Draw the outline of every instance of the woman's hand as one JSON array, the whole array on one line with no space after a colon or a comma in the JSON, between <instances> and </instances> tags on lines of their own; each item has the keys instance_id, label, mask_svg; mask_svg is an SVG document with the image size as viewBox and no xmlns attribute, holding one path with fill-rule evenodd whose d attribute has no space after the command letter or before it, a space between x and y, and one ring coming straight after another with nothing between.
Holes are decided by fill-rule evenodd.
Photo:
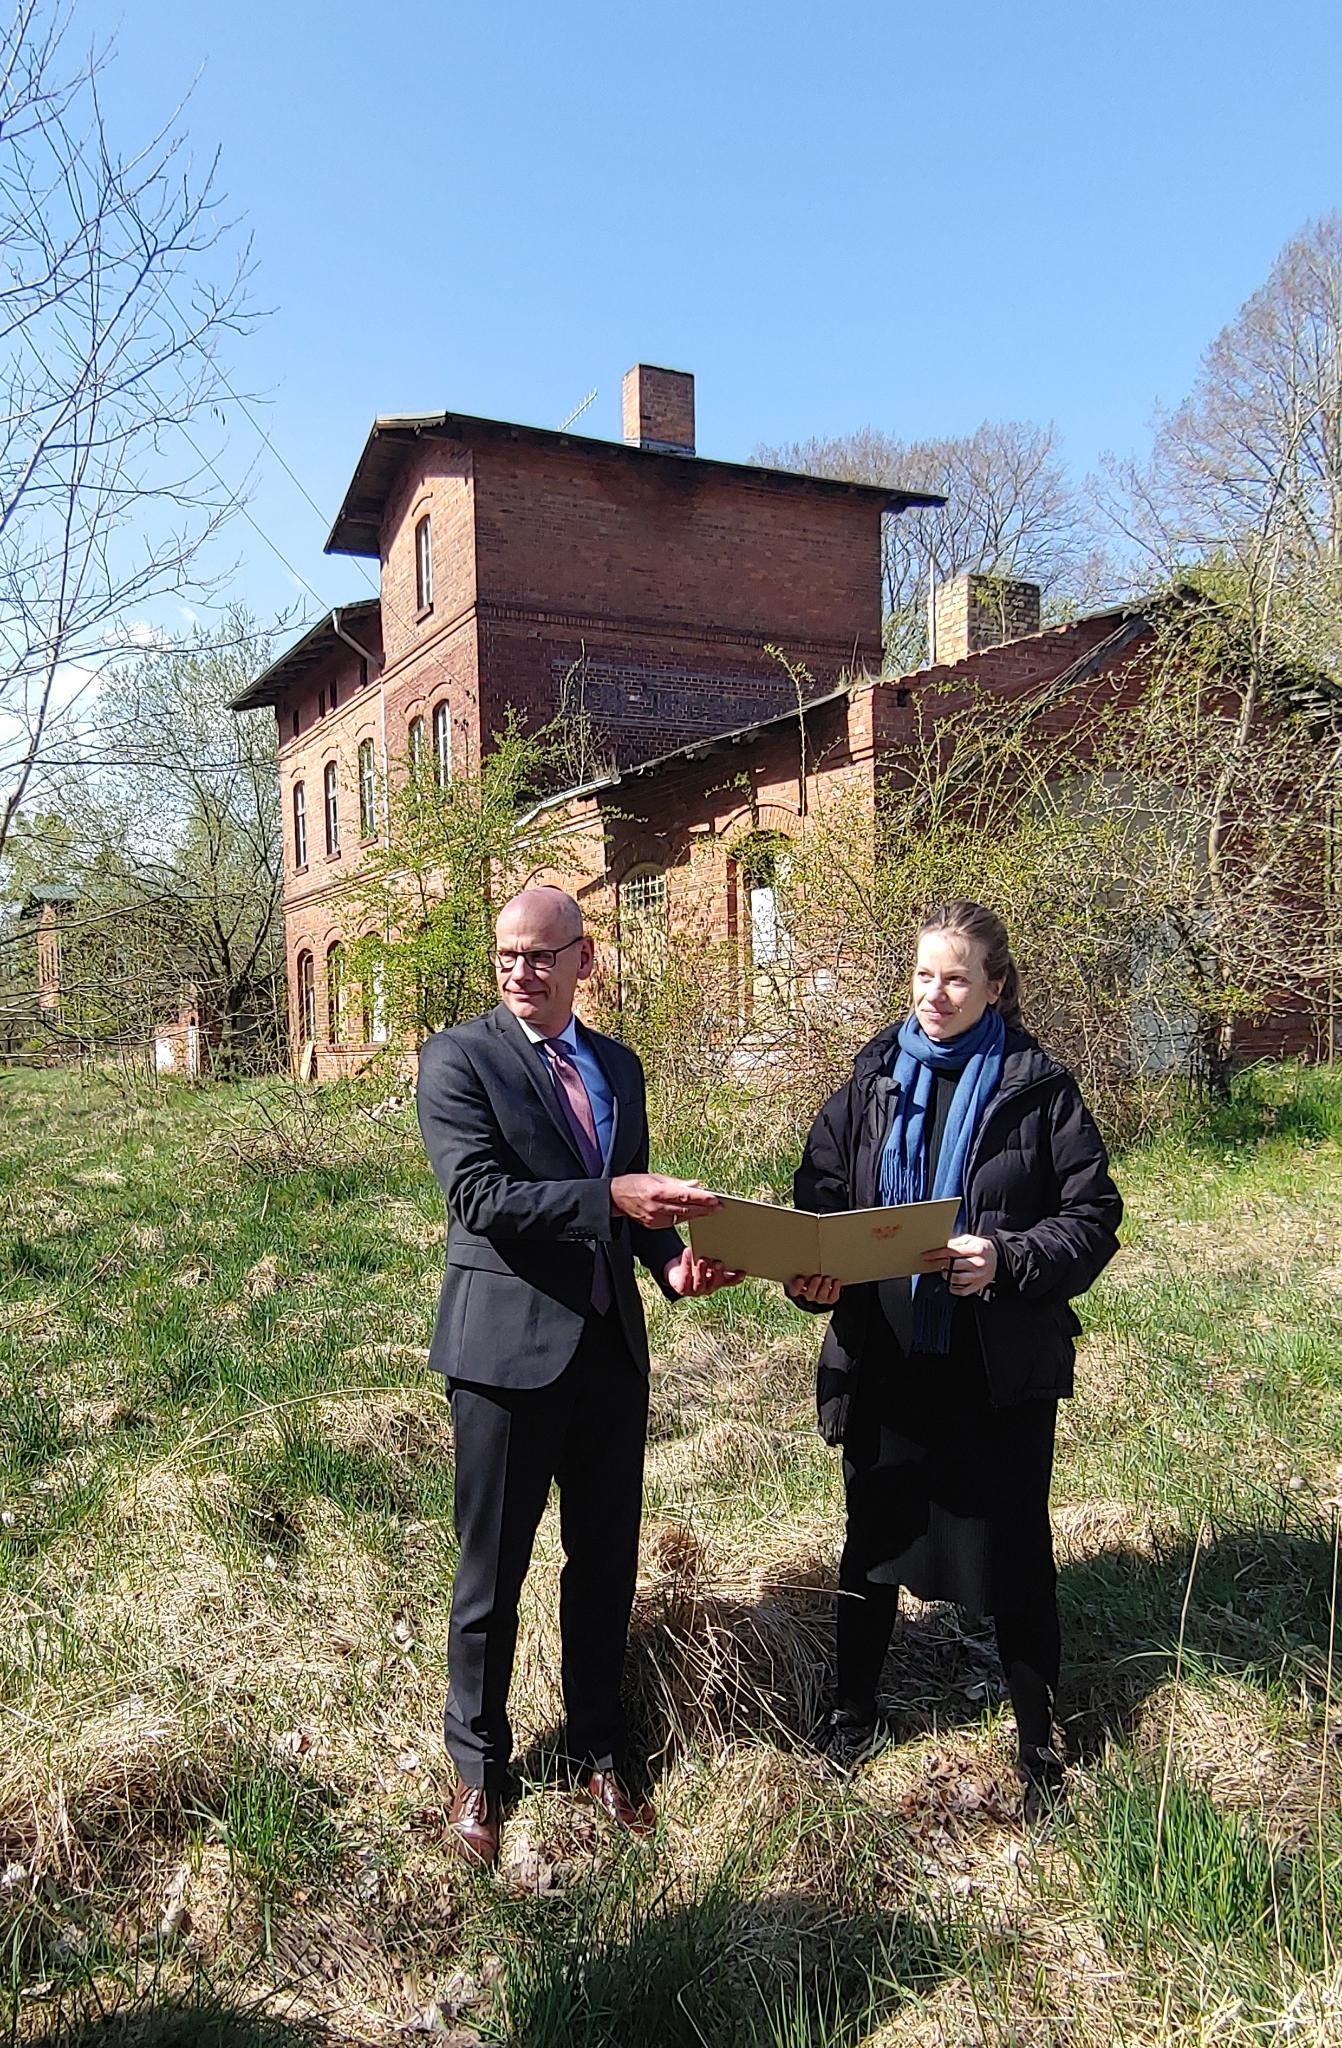
<instances>
[{"instance_id":1,"label":"woman's hand","mask_svg":"<svg viewBox=\"0 0 1342 2048\"><path fill-rule=\"evenodd\" d=\"M786 1284L786 1291L791 1297L804 1300L816 1306L830 1307L837 1303L841 1289L841 1283L831 1277L823 1275L796 1276Z\"/></svg>"},{"instance_id":2,"label":"woman's hand","mask_svg":"<svg viewBox=\"0 0 1342 2048\"><path fill-rule=\"evenodd\" d=\"M948 1239L946 1250L953 1256L946 1270L951 1293L956 1296L980 1295L993 1284L998 1268L998 1252L995 1242L969 1233Z\"/></svg>"}]
</instances>

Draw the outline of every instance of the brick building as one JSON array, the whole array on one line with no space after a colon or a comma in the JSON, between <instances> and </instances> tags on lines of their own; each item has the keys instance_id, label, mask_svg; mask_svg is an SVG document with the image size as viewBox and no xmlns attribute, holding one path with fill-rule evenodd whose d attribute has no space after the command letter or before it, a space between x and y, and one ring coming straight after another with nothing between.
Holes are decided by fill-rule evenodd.
<instances>
[{"instance_id":1,"label":"brick building","mask_svg":"<svg viewBox=\"0 0 1342 2048\"><path fill-rule=\"evenodd\" d=\"M602 1001L615 1009L671 932L691 930L732 957L740 1022L749 1023L754 988L778 958L779 924L771 868L779 849L800 832L809 813L844 788L874 817L882 799L882 781L915 740L919 693L936 693L939 704L953 708L957 682L990 694L1003 708L1034 707L1042 736L1072 721L1095 695L1135 687L1151 626L1141 609L1117 608L1041 631L1038 586L965 574L936 590L933 609L938 662L911 675L861 675L806 703L628 766L538 806L537 816L564 811L573 829L553 878L579 894L592 927L602 935L598 966ZM1018 633L1003 642L1003 620Z\"/></svg>"},{"instance_id":2,"label":"brick building","mask_svg":"<svg viewBox=\"0 0 1342 2048\"><path fill-rule=\"evenodd\" d=\"M409 757L430 759L440 779L471 772L511 708L539 725L565 704L586 712L596 748L618 772L724 731L766 720L795 702L795 686L770 647L810 671L816 696L829 696L842 676L880 665L881 518L940 498L702 458L695 450L693 377L640 364L624 378L624 441L614 442L449 413L375 421L326 549L379 561L380 596L338 608L310 630L236 701L236 710L272 705L277 718L285 861L285 911L290 1004L297 1044L315 1044L323 1072L356 1063L386 1035L375 996L350 1014L338 995L340 948L350 939L348 890L362 850L384 832L387 781Z\"/></svg>"},{"instance_id":3,"label":"brick building","mask_svg":"<svg viewBox=\"0 0 1342 2048\"><path fill-rule=\"evenodd\" d=\"M971 700L981 715L1028 720L1032 742L1046 749L1095 717L1101 706L1129 706L1147 683L1155 635L1155 607L1138 604L1107 609L1062 625L1041 629L1038 587L997 577L961 575L936 590L933 607L934 664L907 676L859 676L809 702L636 763L538 807L538 815L564 810L574 833L550 878L575 891L600 942L595 993L607 1011L617 1010L635 981L656 973L671 933L692 933L728 965L726 984L741 1027L749 1029L755 1008L776 999L779 974L786 976L786 945L775 888L776 863L811 811L844 788L875 818L884 782L914 750L924 696L933 719ZM1269 1014L1235 1028L1239 1058L1325 1055L1327 1018L1306 990L1281 990ZM1189 1046L1167 1019L1137 1019L1156 1065L1185 1058Z\"/></svg>"}]
</instances>

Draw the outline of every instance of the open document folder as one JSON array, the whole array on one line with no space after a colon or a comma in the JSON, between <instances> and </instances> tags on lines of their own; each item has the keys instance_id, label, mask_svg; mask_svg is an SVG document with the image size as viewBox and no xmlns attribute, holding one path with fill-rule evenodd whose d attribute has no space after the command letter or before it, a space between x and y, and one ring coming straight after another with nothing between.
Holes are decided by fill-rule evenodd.
<instances>
[{"instance_id":1,"label":"open document folder","mask_svg":"<svg viewBox=\"0 0 1342 2048\"><path fill-rule=\"evenodd\" d=\"M720 1260L727 1268L784 1282L796 1277L823 1273L847 1285L910 1276L920 1271L923 1253L943 1246L954 1230L959 1204L955 1198L878 1208L818 1214L722 1195L717 1209L690 1221L691 1244L696 1255Z\"/></svg>"}]
</instances>

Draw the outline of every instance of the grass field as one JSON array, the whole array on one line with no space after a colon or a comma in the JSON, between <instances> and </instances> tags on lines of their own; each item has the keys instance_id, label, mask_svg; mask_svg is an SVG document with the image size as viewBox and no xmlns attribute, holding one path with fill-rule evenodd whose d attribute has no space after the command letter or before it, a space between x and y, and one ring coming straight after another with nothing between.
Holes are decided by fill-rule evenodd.
<instances>
[{"instance_id":1,"label":"grass field","mask_svg":"<svg viewBox=\"0 0 1342 2048\"><path fill-rule=\"evenodd\" d=\"M555 1778L557 1533L548 1517L531 1581L516 1689L526 1782L498 1877L469 1874L443 1850L445 1637L452 1559L448 1412L423 1364L442 1257L442 1208L404 1110L383 1116L274 1089L126 1092L105 1078L0 1074L0 2037L10 2041L292 2048L300 2041L486 2040L543 2048L855 2048L855 2044L1342 2043L1342 1675L1333 1667L1342 1451L1342 1088L1326 1075L1249 1076L1230 1109L1123 1160L1125 1253L1086 1304L1077 1401L1064 1409L1056 1498L1065 1636L1063 1714L1074 1788L1066 1814L1032 1836L1016 1819L1012 1734L989 1643L944 1610L908 1611L885 1676L900 1743L852 1784L828 1777L806 1743L824 1694L839 1521L838 1474L810 1423L814 1325L761 1286L684 1308L650 1307L656 1374L643 1571L628 1678L663 1820L649 1847L614 1842ZM734 1184L778 1181L789 1161L736 1148Z\"/></svg>"}]
</instances>

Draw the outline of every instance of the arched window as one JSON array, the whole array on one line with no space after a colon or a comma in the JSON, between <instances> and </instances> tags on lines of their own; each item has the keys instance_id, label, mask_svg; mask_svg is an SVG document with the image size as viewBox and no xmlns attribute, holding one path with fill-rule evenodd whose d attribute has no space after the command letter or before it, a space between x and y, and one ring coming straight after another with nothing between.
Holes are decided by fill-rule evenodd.
<instances>
[{"instance_id":1,"label":"arched window","mask_svg":"<svg viewBox=\"0 0 1342 2048\"><path fill-rule=\"evenodd\" d=\"M448 700L442 700L434 708L432 716L433 755L435 781L440 788L445 788L452 779L450 708Z\"/></svg>"},{"instance_id":2,"label":"arched window","mask_svg":"<svg viewBox=\"0 0 1342 2048\"><path fill-rule=\"evenodd\" d=\"M360 741L358 752L358 772L360 819L360 837L366 840L376 836L376 781L374 743L370 737Z\"/></svg>"},{"instance_id":3,"label":"arched window","mask_svg":"<svg viewBox=\"0 0 1342 2048\"><path fill-rule=\"evenodd\" d=\"M298 1021L300 1037L307 1041L316 1041L316 1005L314 957L309 950L299 954L297 964L298 1002Z\"/></svg>"},{"instance_id":4,"label":"arched window","mask_svg":"<svg viewBox=\"0 0 1342 2048\"><path fill-rule=\"evenodd\" d=\"M348 980L345 950L338 940L329 947L326 957L326 971L328 1022L328 1040L333 1046L342 1043L347 1036Z\"/></svg>"},{"instance_id":5,"label":"arched window","mask_svg":"<svg viewBox=\"0 0 1342 2048\"><path fill-rule=\"evenodd\" d=\"M362 1025L365 1043L385 1043L388 1037L386 1002L385 966L382 958L375 958L370 965L363 986Z\"/></svg>"},{"instance_id":6,"label":"arched window","mask_svg":"<svg viewBox=\"0 0 1342 2048\"><path fill-rule=\"evenodd\" d=\"M335 762L328 762L324 770L323 784L324 790L325 840L327 856L333 856L339 852L340 844L337 768Z\"/></svg>"},{"instance_id":7,"label":"arched window","mask_svg":"<svg viewBox=\"0 0 1342 2048\"><path fill-rule=\"evenodd\" d=\"M412 777L418 776L423 764L425 748L425 722L423 717L417 715L410 721L407 731L407 747L408 761Z\"/></svg>"},{"instance_id":8,"label":"arched window","mask_svg":"<svg viewBox=\"0 0 1342 2048\"><path fill-rule=\"evenodd\" d=\"M292 795L294 862L295 868L301 870L307 866L308 858L305 785L300 779L294 783Z\"/></svg>"},{"instance_id":9,"label":"arched window","mask_svg":"<svg viewBox=\"0 0 1342 2048\"><path fill-rule=\"evenodd\" d=\"M787 1003L792 990L793 950L787 924L785 884L791 845L784 834L759 830L738 844L734 855L742 896L746 1016L775 1012Z\"/></svg>"},{"instance_id":10,"label":"arched window","mask_svg":"<svg viewBox=\"0 0 1342 2048\"><path fill-rule=\"evenodd\" d=\"M431 526L430 516L426 513L417 523L415 529L415 553L416 609L421 613L431 609L433 600Z\"/></svg>"},{"instance_id":11,"label":"arched window","mask_svg":"<svg viewBox=\"0 0 1342 2048\"><path fill-rule=\"evenodd\" d=\"M667 878L665 871L647 864L631 871L620 884L618 896L621 1001L633 1000L654 990L664 978L668 962Z\"/></svg>"}]
</instances>

